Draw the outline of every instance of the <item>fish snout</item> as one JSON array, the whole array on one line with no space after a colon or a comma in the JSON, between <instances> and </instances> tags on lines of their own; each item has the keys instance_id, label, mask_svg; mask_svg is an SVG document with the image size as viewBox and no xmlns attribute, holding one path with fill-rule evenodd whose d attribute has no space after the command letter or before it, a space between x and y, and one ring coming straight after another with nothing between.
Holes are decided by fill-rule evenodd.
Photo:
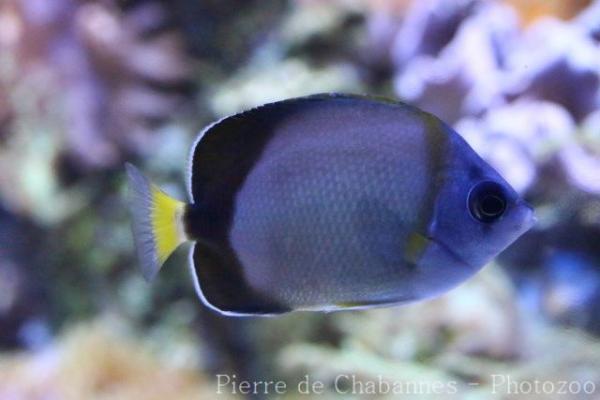
<instances>
[{"instance_id":1,"label":"fish snout","mask_svg":"<svg viewBox=\"0 0 600 400\"><path fill-rule=\"evenodd\" d=\"M536 224L538 220L535 214L535 210L529 203L522 199L519 199L515 204L515 211L517 214L517 218L521 223L519 224L523 232L524 232L532 228Z\"/></svg>"}]
</instances>

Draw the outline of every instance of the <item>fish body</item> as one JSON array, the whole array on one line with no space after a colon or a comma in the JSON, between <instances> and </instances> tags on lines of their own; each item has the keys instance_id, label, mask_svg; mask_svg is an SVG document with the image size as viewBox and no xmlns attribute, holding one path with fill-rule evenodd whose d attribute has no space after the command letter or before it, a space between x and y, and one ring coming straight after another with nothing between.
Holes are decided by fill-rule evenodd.
<instances>
[{"instance_id":1,"label":"fish body","mask_svg":"<svg viewBox=\"0 0 600 400\"><path fill-rule=\"evenodd\" d=\"M227 315L273 315L295 310L325 311L396 304L436 296L465 281L531 226L533 219L532 211L501 176L481 159L454 130L432 115L405 104L359 96L328 94L293 99L268 104L218 121L203 131L193 147L190 163L190 204L175 202L147 181L135 168L129 165L135 237L145 275L152 279L170 252L185 240L193 241L190 264L196 288L203 301L212 308ZM156 210L170 210L163 223L171 227L167 247L158 238ZM166 206L152 206L154 195Z\"/></svg>"}]
</instances>

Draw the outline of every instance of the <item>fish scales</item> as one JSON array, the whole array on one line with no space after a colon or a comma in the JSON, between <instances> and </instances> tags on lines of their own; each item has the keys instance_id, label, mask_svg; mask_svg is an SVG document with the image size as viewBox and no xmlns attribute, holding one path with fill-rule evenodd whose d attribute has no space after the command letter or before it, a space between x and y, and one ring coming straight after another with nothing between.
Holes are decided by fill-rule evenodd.
<instances>
[{"instance_id":1,"label":"fish scales","mask_svg":"<svg viewBox=\"0 0 600 400\"><path fill-rule=\"evenodd\" d=\"M228 316L274 315L297 310L326 311L384 306L429 298L444 293L466 280L536 223L532 209L492 167L482 160L454 130L434 116L404 103L353 95L323 94L271 103L217 121L202 132L193 146L190 159L189 203L178 201L161 191L131 165L127 165L134 236L144 276L152 280L170 254L183 242L191 241L190 270L196 290L205 306Z\"/></svg>"},{"instance_id":2,"label":"fish scales","mask_svg":"<svg viewBox=\"0 0 600 400\"><path fill-rule=\"evenodd\" d=\"M427 220L418 220L422 213L414 211L422 207L428 207L433 189L426 183L432 181L433 165L425 164L433 141L428 141L427 125L425 119L392 105L356 112L352 104L341 103L310 108L304 113L295 114L277 125L277 132L248 176L237 197L231 236L232 245L246 269L248 279L258 288L299 306L337 301L363 301L373 287L385 296L393 296L404 275L403 244L411 231L424 231ZM380 223L393 224L394 238L378 237L377 228ZM390 240L398 245L392 255L384 245ZM436 140L443 144L443 135L439 134ZM366 264L370 273L363 276Z\"/></svg>"}]
</instances>

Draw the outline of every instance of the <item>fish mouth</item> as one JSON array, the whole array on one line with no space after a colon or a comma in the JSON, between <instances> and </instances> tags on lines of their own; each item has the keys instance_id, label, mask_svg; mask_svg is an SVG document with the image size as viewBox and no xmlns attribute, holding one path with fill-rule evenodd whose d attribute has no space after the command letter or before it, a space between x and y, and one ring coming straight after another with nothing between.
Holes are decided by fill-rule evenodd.
<instances>
[{"instance_id":1,"label":"fish mouth","mask_svg":"<svg viewBox=\"0 0 600 400\"><path fill-rule=\"evenodd\" d=\"M523 204L527 209L529 212L529 228L530 228L537 224L538 220L537 216L536 216L534 208L528 203L527 202L523 202Z\"/></svg>"},{"instance_id":2,"label":"fish mouth","mask_svg":"<svg viewBox=\"0 0 600 400\"><path fill-rule=\"evenodd\" d=\"M522 233L527 231L537 224L538 220L537 216L535 215L535 211L533 207L529 203L522 199L520 199L515 203L515 207L521 214L520 218L522 222Z\"/></svg>"}]
</instances>

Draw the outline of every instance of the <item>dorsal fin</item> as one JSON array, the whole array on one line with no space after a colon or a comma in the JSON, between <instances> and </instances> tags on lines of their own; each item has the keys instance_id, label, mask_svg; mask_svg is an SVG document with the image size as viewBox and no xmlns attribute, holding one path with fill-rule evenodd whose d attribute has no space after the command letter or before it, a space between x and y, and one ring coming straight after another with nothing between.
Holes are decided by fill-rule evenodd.
<instances>
[{"instance_id":1,"label":"dorsal fin","mask_svg":"<svg viewBox=\"0 0 600 400\"><path fill-rule=\"evenodd\" d=\"M284 100L265 104L221 119L205 128L200 134L191 151L190 164L190 195L193 201L201 203L213 197L224 197L230 189L234 190L241 183L247 171L260 154L260 152L273 133L273 128L285 117L298 110L297 106L335 98L354 98L354 96L335 94L319 94L310 96Z\"/></svg>"},{"instance_id":2,"label":"dorsal fin","mask_svg":"<svg viewBox=\"0 0 600 400\"><path fill-rule=\"evenodd\" d=\"M280 123L285 119L296 113L306 111L307 107L319 107L319 102L336 100L342 102L382 102L413 108L405 104L387 99L367 96L332 93L323 93L309 96L289 99L262 105L234 115L226 117L210 125L201 132L191 151L190 163L189 190L190 197L194 203L218 205L220 209L229 208L234 195Z\"/></svg>"}]
</instances>

